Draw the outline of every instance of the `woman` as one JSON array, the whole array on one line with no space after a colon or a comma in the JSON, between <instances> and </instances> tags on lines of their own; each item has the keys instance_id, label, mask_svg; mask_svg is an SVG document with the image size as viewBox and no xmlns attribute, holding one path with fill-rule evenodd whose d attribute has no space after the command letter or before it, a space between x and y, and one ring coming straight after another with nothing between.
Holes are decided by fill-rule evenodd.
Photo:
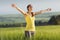
<instances>
[{"instance_id":1,"label":"woman","mask_svg":"<svg viewBox=\"0 0 60 40\"><path fill-rule=\"evenodd\" d=\"M41 10L38 12L32 12L32 5L30 3L27 7L27 12L24 11L20 8L15 5L17 4L12 4L12 7L16 8L16 9L24 15L27 25L26 26L25 32L25 36L28 37L34 36L35 30L35 24L34 23L35 19L35 15L36 15L46 12L51 11L51 8L45 9L46 10Z\"/></svg>"}]
</instances>

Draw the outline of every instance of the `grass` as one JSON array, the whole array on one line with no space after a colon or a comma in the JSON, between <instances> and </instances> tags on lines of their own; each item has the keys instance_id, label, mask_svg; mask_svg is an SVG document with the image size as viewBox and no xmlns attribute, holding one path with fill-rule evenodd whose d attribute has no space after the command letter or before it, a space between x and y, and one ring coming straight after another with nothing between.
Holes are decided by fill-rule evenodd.
<instances>
[{"instance_id":1,"label":"grass","mask_svg":"<svg viewBox=\"0 0 60 40\"><path fill-rule=\"evenodd\" d=\"M35 36L30 39L31 40L60 40L60 25L54 25L50 26L36 26L36 31ZM16 28L12 27L14 28L0 28L0 40L25 40L24 31L25 28L23 27L14 27ZM28 40L27 38L26 40Z\"/></svg>"}]
</instances>

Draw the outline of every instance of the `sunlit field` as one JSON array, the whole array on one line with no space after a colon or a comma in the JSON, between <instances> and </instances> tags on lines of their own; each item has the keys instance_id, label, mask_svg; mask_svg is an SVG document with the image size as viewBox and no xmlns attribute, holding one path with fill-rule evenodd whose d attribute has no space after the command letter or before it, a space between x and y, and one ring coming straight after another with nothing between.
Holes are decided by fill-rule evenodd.
<instances>
[{"instance_id":1,"label":"sunlit field","mask_svg":"<svg viewBox=\"0 0 60 40\"><path fill-rule=\"evenodd\" d=\"M29 40L60 40L60 25L54 25L50 26L36 26L36 31L34 37L33 37ZM11 28L0 28L0 40L28 40L30 39L26 38L25 39L24 32L25 27L13 27Z\"/></svg>"}]
</instances>

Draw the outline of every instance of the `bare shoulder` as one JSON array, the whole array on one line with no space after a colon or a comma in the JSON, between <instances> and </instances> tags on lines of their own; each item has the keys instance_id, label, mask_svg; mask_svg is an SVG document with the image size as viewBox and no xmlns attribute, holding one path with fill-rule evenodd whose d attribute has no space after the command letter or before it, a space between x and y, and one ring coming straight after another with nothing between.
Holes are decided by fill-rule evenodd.
<instances>
[{"instance_id":1,"label":"bare shoulder","mask_svg":"<svg viewBox=\"0 0 60 40\"><path fill-rule=\"evenodd\" d=\"M31 12L32 16L35 16L35 13L33 12Z\"/></svg>"},{"instance_id":2,"label":"bare shoulder","mask_svg":"<svg viewBox=\"0 0 60 40\"><path fill-rule=\"evenodd\" d=\"M33 12L33 16L35 16L35 12Z\"/></svg>"},{"instance_id":3,"label":"bare shoulder","mask_svg":"<svg viewBox=\"0 0 60 40\"><path fill-rule=\"evenodd\" d=\"M24 18L25 17L28 15L27 12L24 14Z\"/></svg>"}]
</instances>

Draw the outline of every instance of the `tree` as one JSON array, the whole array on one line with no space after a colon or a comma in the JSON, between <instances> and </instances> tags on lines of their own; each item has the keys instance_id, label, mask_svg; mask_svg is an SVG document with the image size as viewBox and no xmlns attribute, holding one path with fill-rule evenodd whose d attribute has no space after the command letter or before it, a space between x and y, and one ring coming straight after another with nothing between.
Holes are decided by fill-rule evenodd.
<instances>
[{"instance_id":1,"label":"tree","mask_svg":"<svg viewBox=\"0 0 60 40\"><path fill-rule=\"evenodd\" d=\"M49 25L57 25L56 16L52 16L50 20L48 22Z\"/></svg>"}]
</instances>

